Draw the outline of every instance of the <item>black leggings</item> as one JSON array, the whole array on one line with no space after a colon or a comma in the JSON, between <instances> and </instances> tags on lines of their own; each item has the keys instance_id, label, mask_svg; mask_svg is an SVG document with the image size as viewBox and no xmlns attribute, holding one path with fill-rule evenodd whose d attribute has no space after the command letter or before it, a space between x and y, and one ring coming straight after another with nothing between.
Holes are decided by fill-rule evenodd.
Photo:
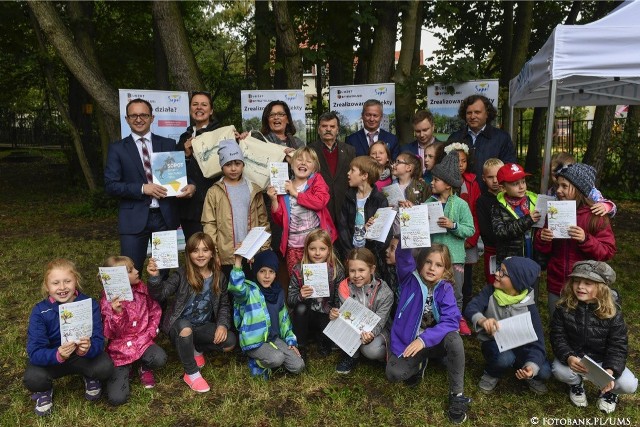
<instances>
[{"instance_id":1,"label":"black leggings","mask_svg":"<svg viewBox=\"0 0 640 427\"><path fill-rule=\"evenodd\" d=\"M98 380L102 382L106 381L112 374L114 367L112 360L104 351L94 358L87 358L78 356L74 353L64 363L48 366L39 366L28 363L25 372L23 379L23 383L28 390L32 392L39 392L51 390L53 387L53 380L66 376L78 374L89 378Z\"/></svg>"}]
</instances>

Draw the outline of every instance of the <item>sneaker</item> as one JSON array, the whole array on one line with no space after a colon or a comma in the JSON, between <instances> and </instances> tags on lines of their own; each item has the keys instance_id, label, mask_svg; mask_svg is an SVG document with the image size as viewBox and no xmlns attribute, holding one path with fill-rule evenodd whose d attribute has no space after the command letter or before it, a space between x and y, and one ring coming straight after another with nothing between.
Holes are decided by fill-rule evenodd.
<instances>
[{"instance_id":1,"label":"sneaker","mask_svg":"<svg viewBox=\"0 0 640 427\"><path fill-rule=\"evenodd\" d=\"M533 378L531 379L526 380L528 386L531 391L538 395L542 395L547 394L548 390L544 382Z\"/></svg>"},{"instance_id":2,"label":"sneaker","mask_svg":"<svg viewBox=\"0 0 640 427\"><path fill-rule=\"evenodd\" d=\"M268 380L271 374L271 370L267 368L262 367L256 359L250 357L248 360L248 364L250 371L250 375L254 378L262 378Z\"/></svg>"},{"instance_id":3,"label":"sneaker","mask_svg":"<svg viewBox=\"0 0 640 427\"><path fill-rule=\"evenodd\" d=\"M460 335L465 336L470 336L472 333L464 317L461 317L459 324L459 331Z\"/></svg>"},{"instance_id":4,"label":"sneaker","mask_svg":"<svg viewBox=\"0 0 640 427\"><path fill-rule=\"evenodd\" d=\"M336 373L343 374L345 375L350 373L357 365L359 359L351 357L344 353L340 360L336 366Z\"/></svg>"},{"instance_id":5,"label":"sneaker","mask_svg":"<svg viewBox=\"0 0 640 427\"><path fill-rule=\"evenodd\" d=\"M152 370L145 370L141 367L140 366L139 372L140 380L145 389L149 389L154 388L156 384L154 376Z\"/></svg>"},{"instance_id":6,"label":"sneaker","mask_svg":"<svg viewBox=\"0 0 640 427\"><path fill-rule=\"evenodd\" d=\"M188 386L194 391L199 392L197 393L202 393L210 391L210 388L208 384L205 379L201 376L192 381L189 376L189 375L185 373L183 379Z\"/></svg>"},{"instance_id":7,"label":"sneaker","mask_svg":"<svg viewBox=\"0 0 640 427\"><path fill-rule=\"evenodd\" d=\"M36 401L35 408L35 413L39 416L46 416L51 414L53 405L52 400L53 389L42 392L37 392L31 395L31 399Z\"/></svg>"},{"instance_id":8,"label":"sneaker","mask_svg":"<svg viewBox=\"0 0 640 427\"><path fill-rule=\"evenodd\" d=\"M585 391L582 382L578 383L580 384L570 386L570 391L569 395L571 400L573 404L579 407L587 407L587 399Z\"/></svg>"},{"instance_id":9,"label":"sneaker","mask_svg":"<svg viewBox=\"0 0 640 427\"><path fill-rule=\"evenodd\" d=\"M85 399L92 401L99 399L102 391L101 386L101 381L97 380L86 377L84 377L85 387Z\"/></svg>"},{"instance_id":10,"label":"sneaker","mask_svg":"<svg viewBox=\"0 0 640 427\"><path fill-rule=\"evenodd\" d=\"M449 400L448 417L451 422L455 424L460 424L464 422L467 418L467 412L472 400L462 394L458 396L451 394L449 396Z\"/></svg>"},{"instance_id":11,"label":"sneaker","mask_svg":"<svg viewBox=\"0 0 640 427\"><path fill-rule=\"evenodd\" d=\"M205 354L201 354L197 355L194 355L194 357L196 364L199 369L203 368L205 366L206 362L204 355Z\"/></svg>"},{"instance_id":12,"label":"sneaker","mask_svg":"<svg viewBox=\"0 0 640 427\"><path fill-rule=\"evenodd\" d=\"M420 363L417 373L405 380L405 385L408 387L415 387L421 382L424 377L427 365L429 360L427 359L426 359Z\"/></svg>"},{"instance_id":13,"label":"sneaker","mask_svg":"<svg viewBox=\"0 0 640 427\"><path fill-rule=\"evenodd\" d=\"M597 401L597 407L603 412L608 414L614 412L619 399L618 395L611 392L607 392L601 395L600 395Z\"/></svg>"},{"instance_id":14,"label":"sneaker","mask_svg":"<svg viewBox=\"0 0 640 427\"><path fill-rule=\"evenodd\" d=\"M491 376L485 372L482 376L478 385L481 392L489 394L493 392L498 383L500 379L495 377Z\"/></svg>"}]
</instances>

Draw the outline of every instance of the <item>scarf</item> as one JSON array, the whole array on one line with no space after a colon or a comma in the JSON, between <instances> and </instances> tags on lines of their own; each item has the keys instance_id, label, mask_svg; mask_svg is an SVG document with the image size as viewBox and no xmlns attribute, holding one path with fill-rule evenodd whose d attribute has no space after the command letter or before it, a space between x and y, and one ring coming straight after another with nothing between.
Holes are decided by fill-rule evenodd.
<instances>
[{"instance_id":1,"label":"scarf","mask_svg":"<svg viewBox=\"0 0 640 427\"><path fill-rule=\"evenodd\" d=\"M505 201L511 206L514 211L519 207L523 214L523 216L529 215L530 212L529 207L529 201L527 196L520 198L515 198L505 195Z\"/></svg>"},{"instance_id":2,"label":"scarf","mask_svg":"<svg viewBox=\"0 0 640 427\"><path fill-rule=\"evenodd\" d=\"M270 287L267 288L263 287L256 279L256 281L266 301L271 304L274 304L278 302L278 299L283 290L279 282L275 281L272 283Z\"/></svg>"},{"instance_id":3,"label":"scarf","mask_svg":"<svg viewBox=\"0 0 640 427\"><path fill-rule=\"evenodd\" d=\"M389 168L385 168L383 172L381 172L379 180L384 180L388 178L391 174L391 170Z\"/></svg>"},{"instance_id":4,"label":"scarf","mask_svg":"<svg viewBox=\"0 0 640 427\"><path fill-rule=\"evenodd\" d=\"M527 289L523 290L520 294L513 296L506 293L500 289L494 289L493 296L499 306L503 306L502 307L519 303L526 297L529 291Z\"/></svg>"}]
</instances>

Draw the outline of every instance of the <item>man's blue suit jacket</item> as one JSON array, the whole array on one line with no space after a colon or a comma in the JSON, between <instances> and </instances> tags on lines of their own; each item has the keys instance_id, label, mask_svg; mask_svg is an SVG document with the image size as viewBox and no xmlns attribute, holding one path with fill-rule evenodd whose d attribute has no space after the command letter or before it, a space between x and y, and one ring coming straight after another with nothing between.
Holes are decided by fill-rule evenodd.
<instances>
[{"instance_id":1,"label":"man's blue suit jacket","mask_svg":"<svg viewBox=\"0 0 640 427\"><path fill-rule=\"evenodd\" d=\"M105 189L106 193L120 199L119 214L119 234L136 234L143 231L147 222L151 200L149 196L142 194L142 187L147 181L142 161L133 138L130 134L129 136L119 141L110 144L107 159L104 175ZM165 222L169 230L176 229L179 224L179 219L175 197L169 197L159 200L159 206ZM151 138L153 152L164 152L177 150L175 140L152 134Z\"/></svg>"},{"instance_id":2,"label":"man's blue suit jacket","mask_svg":"<svg viewBox=\"0 0 640 427\"><path fill-rule=\"evenodd\" d=\"M355 148L356 156L369 155L369 146L368 139L363 128L347 137L345 142ZM400 149L397 138L395 135L381 128L377 139L385 142L391 154L391 160L395 160L400 151Z\"/></svg>"}]
</instances>

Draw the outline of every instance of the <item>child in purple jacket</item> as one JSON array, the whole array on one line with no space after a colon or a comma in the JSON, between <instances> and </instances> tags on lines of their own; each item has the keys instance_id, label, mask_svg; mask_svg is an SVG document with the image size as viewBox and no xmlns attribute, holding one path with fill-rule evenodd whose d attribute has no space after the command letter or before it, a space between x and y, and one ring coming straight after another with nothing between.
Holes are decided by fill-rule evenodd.
<instances>
[{"instance_id":1,"label":"child in purple jacket","mask_svg":"<svg viewBox=\"0 0 640 427\"><path fill-rule=\"evenodd\" d=\"M471 399L463 395L465 359L463 343L458 331L461 314L457 306L452 283L453 275L451 260L448 249L445 245L435 244L420 251L417 261L413 258L410 249L402 249L399 243L396 253L396 265L400 296L391 332L390 349L386 371L387 378L392 382L403 381L410 386L416 386L422 378L429 357L446 357L448 361L448 372L450 389L448 415L451 422L457 424L465 422Z\"/></svg>"}]
</instances>

